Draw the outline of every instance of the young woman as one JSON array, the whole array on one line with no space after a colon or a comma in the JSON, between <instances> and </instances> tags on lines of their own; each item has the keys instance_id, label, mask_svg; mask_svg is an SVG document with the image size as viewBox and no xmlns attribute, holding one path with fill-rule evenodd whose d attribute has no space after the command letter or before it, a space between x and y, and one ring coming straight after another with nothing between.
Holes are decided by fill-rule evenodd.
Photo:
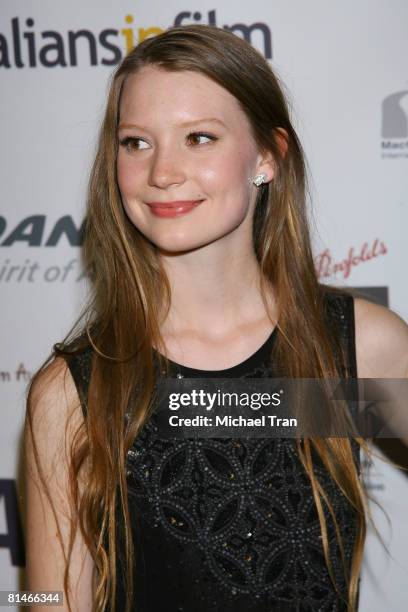
<instances>
[{"instance_id":1,"label":"young woman","mask_svg":"<svg viewBox=\"0 0 408 612\"><path fill-rule=\"evenodd\" d=\"M367 515L366 498L360 475L359 451L363 441L343 438L289 439L163 439L152 411L152 394L158 377L400 377L407 376L407 325L392 311L318 283L313 263L305 203L306 182L304 159L279 82L260 53L232 34L206 25L174 28L139 45L125 58L113 76L89 187L84 257L93 270L93 289L85 319L54 351L47 363L34 377L29 391L26 426L27 479L27 589L65 589L64 610L134 610L145 612L356 610Z\"/></svg>"}]
</instances>

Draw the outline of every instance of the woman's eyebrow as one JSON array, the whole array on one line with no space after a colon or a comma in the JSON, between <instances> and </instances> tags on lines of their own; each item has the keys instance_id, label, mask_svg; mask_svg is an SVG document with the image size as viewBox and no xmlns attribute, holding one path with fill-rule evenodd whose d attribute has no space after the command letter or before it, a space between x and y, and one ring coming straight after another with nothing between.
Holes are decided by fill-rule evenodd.
<instances>
[{"instance_id":1,"label":"woman's eyebrow","mask_svg":"<svg viewBox=\"0 0 408 612\"><path fill-rule=\"evenodd\" d=\"M179 127L190 127L197 124L204 123L215 123L219 124L224 127L226 127L225 123L221 120L217 118L203 118L195 120L184 122L178 124ZM126 123L119 123L118 129L130 128L134 128L144 130L145 128L141 126L136 124Z\"/></svg>"}]
</instances>

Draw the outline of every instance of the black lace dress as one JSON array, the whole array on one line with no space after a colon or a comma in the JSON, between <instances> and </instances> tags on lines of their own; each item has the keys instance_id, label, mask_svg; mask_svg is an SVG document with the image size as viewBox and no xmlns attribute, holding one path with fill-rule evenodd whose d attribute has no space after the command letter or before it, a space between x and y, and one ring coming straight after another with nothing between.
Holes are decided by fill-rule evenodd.
<instances>
[{"instance_id":1,"label":"black lace dress","mask_svg":"<svg viewBox=\"0 0 408 612\"><path fill-rule=\"evenodd\" d=\"M310 483L297 454L295 441L290 439L165 439L160 437L153 415L134 442L127 456L128 492L136 557L134 573L135 587L134 612L209 612L336 611L347 610L345 580L333 523L328 510L326 516L332 561L340 596L329 577L324 557L320 527ZM242 363L226 370L216 371L196 370L172 363L172 375L187 377L257 377L274 376L274 367L266 363L277 333L276 327L266 342L250 357ZM350 564L356 533L356 513L319 461L315 471L334 508L341 531L347 564ZM326 301L330 324L336 325L348 348L350 376L356 377L354 333L354 305L351 296L329 296ZM69 365L86 413L86 392L90 371L91 350L72 358ZM117 591L117 611L124 610L125 595L121 579ZM360 466L358 445L353 441L356 465Z\"/></svg>"}]
</instances>

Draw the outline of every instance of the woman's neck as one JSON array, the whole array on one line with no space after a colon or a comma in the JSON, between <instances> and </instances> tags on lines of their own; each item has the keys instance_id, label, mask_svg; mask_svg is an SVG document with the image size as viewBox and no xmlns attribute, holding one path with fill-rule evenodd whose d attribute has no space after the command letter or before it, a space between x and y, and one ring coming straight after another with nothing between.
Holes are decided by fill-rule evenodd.
<instances>
[{"instance_id":1,"label":"woman's neck","mask_svg":"<svg viewBox=\"0 0 408 612\"><path fill-rule=\"evenodd\" d=\"M171 286L172 293L170 310L162 326L162 333L174 335L205 329L209 338L218 339L229 335L231 330L264 320L268 315L263 302L260 287L260 268L254 252L243 249L231 255L211 248L211 252L202 253L198 251L163 257L162 261ZM271 316L276 319L276 302L272 287L267 296Z\"/></svg>"}]
</instances>

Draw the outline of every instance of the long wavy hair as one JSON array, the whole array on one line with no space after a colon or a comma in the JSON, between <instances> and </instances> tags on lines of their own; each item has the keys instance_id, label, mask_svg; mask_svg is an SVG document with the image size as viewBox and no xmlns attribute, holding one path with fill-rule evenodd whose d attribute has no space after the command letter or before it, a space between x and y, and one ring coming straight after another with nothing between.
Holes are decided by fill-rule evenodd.
<instances>
[{"instance_id":1,"label":"long wavy hair","mask_svg":"<svg viewBox=\"0 0 408 612\"><path fill-rule=\"evenodd\" d=\"M296 378L342 378L347 366L346 350L339 338L325 322L324 292L328 290L319 284L313 260L306 203L308 191L305 156L290 118L289 107L283 87L265 59L248 43L229 32L210 26L197 25L173 28L138 45L123 60L112 75L107 102L94 161L89 178L84 246L84 264L92 271L89 298L85 309L62 343L54 347L54 351L33 378L28 392L27 427L32 423L32 387L54 355L66 357L93 345L93 356L86 416L72 442L70 472L70 492L75 510L64 582L69 604L69 564L75 533L80 530L95 563L93 611L100 612L108 605L115 612L115 591L117 587L117 534L118 512L123 516L127 602L126 611L131 609L134 591L133 576L134 551L127 498L126 454L150 414L155 382L153 346L159 349L160 368L168 368L159 317L162 307L167 313L171 302L171 289L155 246L142 235L125 213L117 181L118 127L120 98L126 79L144 66L151 65L169 71L193 71L210 78L235 96L250 122L254 138L260 150L273 152L277 170L272 182L259 188L253 222L253 243L262 276L261 291L267 310L266 290L273 285L278 302L278 333L273 349L273 358L284 376ZM347 603L350 612L356 608L358 585L369 513L367 497L349 438L309 438L297 443L299 457L310 480L321 529L323 551L329 574L335 584L331 560L325 511L329 512L336 528L348 588ZM329 498L316 476L313 458L317 455L356 513L357 532L351 564L347 567L337 521ZM89 466L86 489L80 494L77 478ZM287 133L287 152L281 155L278 127ZM357 438L356 442L370 452L364 440Z\"/></svg>"}]
</instances>

